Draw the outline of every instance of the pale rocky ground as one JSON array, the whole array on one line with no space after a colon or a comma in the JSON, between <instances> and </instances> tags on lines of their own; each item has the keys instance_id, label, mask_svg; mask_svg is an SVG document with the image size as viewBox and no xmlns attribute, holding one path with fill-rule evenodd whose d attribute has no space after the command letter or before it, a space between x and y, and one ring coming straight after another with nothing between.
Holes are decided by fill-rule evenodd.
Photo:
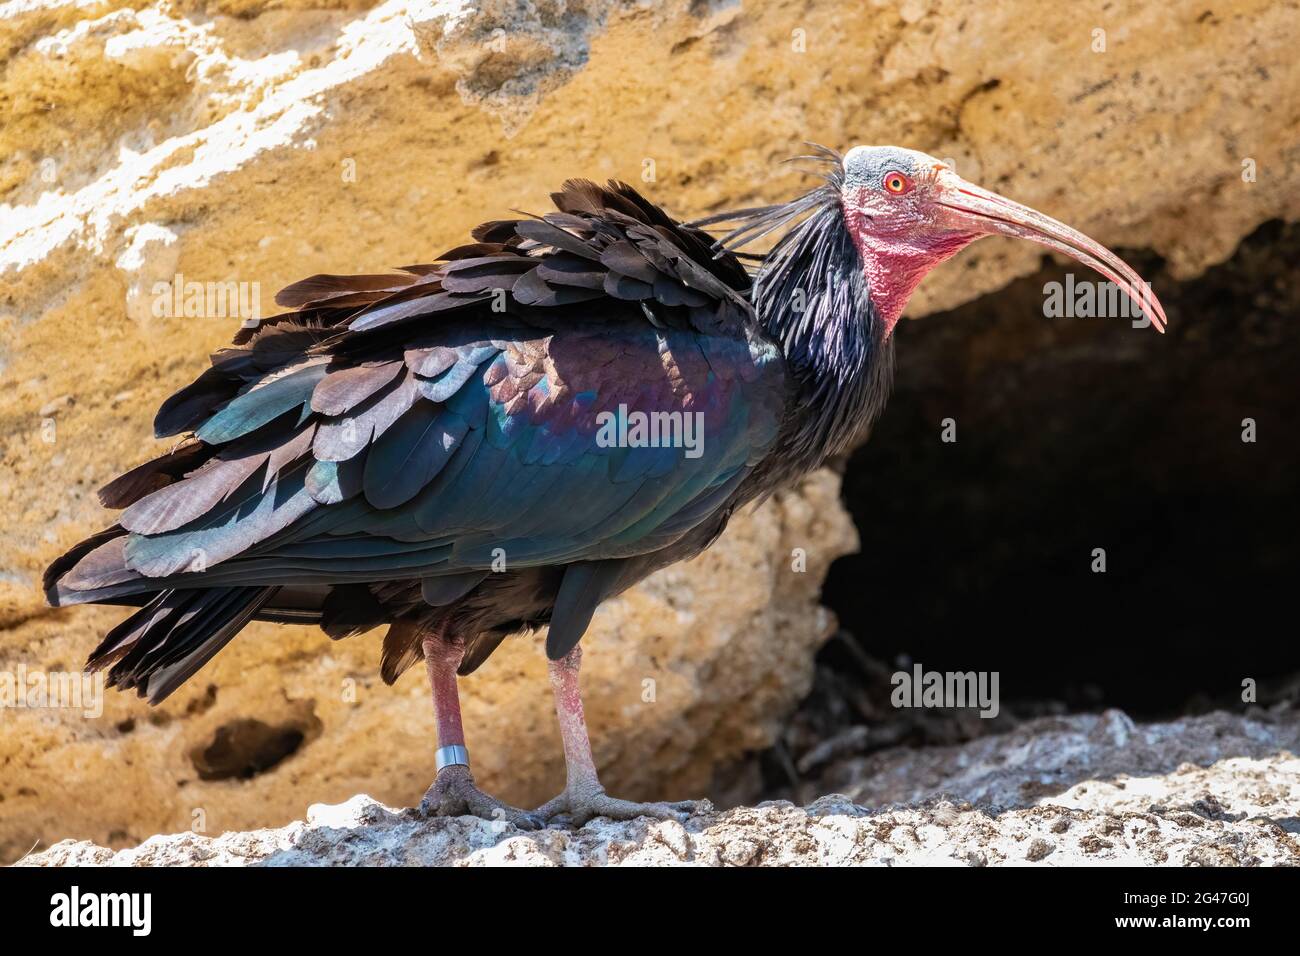
<instances>
[{"instance_id":1,"label":"pale rocky ground","mask_svg":"<svg viewBox=\"0 0 1300 956\"><path fill-rule=\"evenodd\" d=\"M621 177L684 217L791 196L806 182L778 163L812 140L836 146L896 141L952 160L963 175L1045 210L1113 246L1154 249L1184 278L1220 261L1262 220L1300 215L1300 17L1285 3L1083 3L1052 11L1028 0L879 0L871 3L555 1L290 0L270 10L243 0L14 0L0 4L0 477L0 670L74 671L120 612L107 609L46 610L37 589L41 569L64 548L105 522L92 490L124 468L157 452L148 424L159 401L202 369L205 354L229 341L237 317L155 317L156 283L243 282L265 313L277 288L314 271L368 271L430 258L508 207L542 209L548 191L568 176ZM417 676L385 689L376 678L377 636L333 645L313 630L254 626L161 709L113 694L92 720L73 710L0 709L0 861L71 835L121 848L203 818L210 833L286 824L312 804L365 792L390 805L412 804L431 778L431 717ZM584 672L599 761L611 789L636 798L706 790L715 770L766 744L809 685L812 653L832 624L816 601L827 566L858 539L825 473L753 515L741 516L708 556L662 574L598 614ZM539 651L516 641L467 684L466 718L481 782L515 803L537 803L560 785L560 759ZM1036 249L987 242L933 276L912 306L915 317L998 288L1039 262ZM806 571L791 570L793 549L806 549Z\"/></svg>"},{"instance_id":2,"label":"pale rocky ground","mask_svg":"<svg viewBox=\"0 0 1300 956\"><path fill-rule=\"evenodd\" d=\"M213 839L190 832L151 838L136 848L115 852L88 842L66 841L23 861L26 865L191 866L619 865L690 866L922 865L1084 865L1253 866L1300 865L1300 725L1293 713L1248 719L1221 713L1164 724L1137 726L1121 712L1035 721L1007 735L988 737L961 747L887 751L873 758L872 772L847 789L800 808L782 801L718 812L704 811L679 821L595 819L577 831L557 826L533 833L473 818L422 820L359 795L341 805L310 807L305 820L277 829L227 833Z\"/></svg>"}]
</instances>

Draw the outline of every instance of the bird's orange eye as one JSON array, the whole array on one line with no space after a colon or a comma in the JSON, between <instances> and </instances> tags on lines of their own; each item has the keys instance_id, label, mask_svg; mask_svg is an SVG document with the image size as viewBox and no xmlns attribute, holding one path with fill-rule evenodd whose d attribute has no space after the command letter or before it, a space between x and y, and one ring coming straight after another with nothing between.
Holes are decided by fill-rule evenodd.
<instances>
[{"instance_id":1,"label":"bird's orange eye","mask_svg":"<svg viewBox=\"0 0 1300 956\"><path fill-rule=\"evenodd\" d=\"M906 176L898 172L891 172L885 175L883 182L885 189L890 192L896 194L901 194L907 191L910 183Z\"/></svg>"}]
</instances>

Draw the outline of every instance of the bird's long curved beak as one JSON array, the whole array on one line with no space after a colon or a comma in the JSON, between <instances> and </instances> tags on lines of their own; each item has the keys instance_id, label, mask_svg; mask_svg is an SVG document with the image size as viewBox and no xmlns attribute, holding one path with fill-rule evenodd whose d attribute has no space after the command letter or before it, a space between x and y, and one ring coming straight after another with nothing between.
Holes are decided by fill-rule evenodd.
<instances>
[{"instance_id":1,"label":"bird's long curved beak","mask_svg":"<svg viewBox=\"0 0 1300 956\"><path fill-rule=\"evenodd\" d=\"M972 231L978 234L998 234L1030 240L1074 258L1116 284L1139 308L1157 330L1163 332L1167 324L1165 312L1149 285L1129 266L1103 246L1074 229L1037 211L974 185L946 170L939 171L937 204L946 210L945 224L955 229Z\"/></svg>"}]
</instances>

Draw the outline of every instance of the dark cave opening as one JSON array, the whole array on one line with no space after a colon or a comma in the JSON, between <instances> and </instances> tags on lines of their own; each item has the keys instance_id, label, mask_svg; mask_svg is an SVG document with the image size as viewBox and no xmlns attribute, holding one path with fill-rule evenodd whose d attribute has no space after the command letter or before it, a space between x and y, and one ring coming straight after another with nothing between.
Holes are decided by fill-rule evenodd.
<instances>
[{"instance_id":1,"label":"dark cave opening","mask_svg":"<svg viewBox=\"0 0 1300 956\"><path fill-rule=\"evenodd\" d=\"M194 749L190 756L199 779L208 781L234 779L248 780L273 768L298 751L307 740L319 735L321 724L313 715L305 721L272 726L257 719L241 719L219 726L207 744Z\"/></svg>"},{"instance_id":2,"label":"dark cave opening","mask_svg":"<svg viewBox=\"0 0 1300 956\"><path fill-rule=\"evenodd\" d=\"M963 307L903 325L897 334L898 374L894 394L872 437L844 463L844 498L862 535L862 551L834 563L822 597L859 648L890 669L918 661L928 670L998 671L1004 706L1034 709L1047 700L1073 710L1118 706L1138 718L1161 718L1194 709L1240 704L1243 679L1257 680L1263 704L1300 665L1292 624L1300 388L1300 286L1292 264L1300 259L1300 226L1269 222L1245 239L1230 260L1191 281L1174 281L1152 255L1125 255L1158 292L1172 322L1165 336L1118 318L1043 318L1044 284L1063 280L1068 269L1046 260L1040 272ZM842 640L829 643L818 661L840 675L860 671ZM941 442L941 422L954 419L957 441ZM1093 548L1105 549L1106 573L1093 573ZM1255 420L1256 442L1243 442L1243 419Z\"/></svg>"},{"instance_id":3,"label":"dark cave opening","mask_svg":"<svg viewBox=\"0 0 1300 956\"><path fill-rule=\"evenodd\" d=\"M843 462L843 498L860 532L862 549L833 563L821 600L837 614L840 629L817 655L812 690L757 762L761 797L804 802L839 785L835 767L892 746L948 745L1007 730L1032 717L1119 707L1137 720L1158 720L1219 709L1245 710L1242 681L1253 680L1258 706L1300 707L1300 650L1291 634L1300 444L1296 418L1300 397L1300 285L1292 264L1300 259L1300 227L1274 221L1257 228L1226 262L1191 281L1174 281L1150 253L1124 256L1156 289L1172 322L1166 336L1113 318L1044 319L1044 284L1063 281L1068 269L1047 259L1037 273L958 309L906 323L897 331L897 387L872 437ZM894 707L894 674L918 664L929 672L998 672L999 715L983 720L975 708ZM1106 573L1093 573L1094 548L1105 549ZM1257 441L1242 442L1243 419L1254 419ZM941 441L944 418L955 422L957 441Z\"/></svg>"}]
</instances>

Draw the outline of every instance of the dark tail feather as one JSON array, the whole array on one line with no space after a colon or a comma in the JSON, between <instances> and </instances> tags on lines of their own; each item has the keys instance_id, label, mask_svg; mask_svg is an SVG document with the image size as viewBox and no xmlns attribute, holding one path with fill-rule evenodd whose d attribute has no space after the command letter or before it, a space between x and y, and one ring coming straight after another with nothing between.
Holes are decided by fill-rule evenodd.
<instances>
[{"instance_id":1,"label":"dark tail feather","mask_svg":"<svg viewBox=\"0 0 1300 956\"><path fill-rule=\"evenodd\" d=\"M420 628L413 618L397 618L390 626L384 638L381 662L381 677L386 684L392 685L405 670L423 656Z\"/></svg>"},{"instance_id":2,"label":"dark tail feather","mask_svg":"<svg viewBox=\"0 0 1300 956\"><path fill-rule=\"evenodd\" d=\"M234 587L224 588L164 591L108 633L87 661L87 670L96 671L112 664L107 684L123 689L133 688L153 705L163 701L228 643L274 595L276 587Z\"/></svg>"},{"instance_id":3,"label":"dark tail feather","mask_svg":"<svg viewBox=\"0 0 1300 956\"><path fill-rule=\"evenodd\" d=\"M617 592L626 568L626 559L613 559L604 561L578 562L567 565L553 608L546 644L546 652L549 660L559 660L568 654L584 635L596 609L605 598Z\"/></svg>"},{"instance_id":4,"label":"dark tail feather","mask_svg":"<svg viewBox=\"0 0 1300 956\"><path fill-rule=\"evenodd\" d=\"M423 658L423 637L434 630L447 627L449 622L445 618L440 621L425 621L422 625L413 618L407 617L393 621L384 639L381 663L381 676L386 684L392 685L405 670ZM459 676L465 676L477 669L506 637L509 631L485 631L470 637L467 642L464 655L457 671Z\"/></svg>"},{"instance_id":5,"label":"dark tail feather","mask_svg":"<svg viewBox=\"0 0 1300 956\"><path fill-rule=\"evenodd\" d=\"M466 676L472 673L485 662L488 658L505 639L509 635L503 631L486 631L480 633L468 642L464 656L457 670L458 676Z\"/></svg>"}]
</instances>

